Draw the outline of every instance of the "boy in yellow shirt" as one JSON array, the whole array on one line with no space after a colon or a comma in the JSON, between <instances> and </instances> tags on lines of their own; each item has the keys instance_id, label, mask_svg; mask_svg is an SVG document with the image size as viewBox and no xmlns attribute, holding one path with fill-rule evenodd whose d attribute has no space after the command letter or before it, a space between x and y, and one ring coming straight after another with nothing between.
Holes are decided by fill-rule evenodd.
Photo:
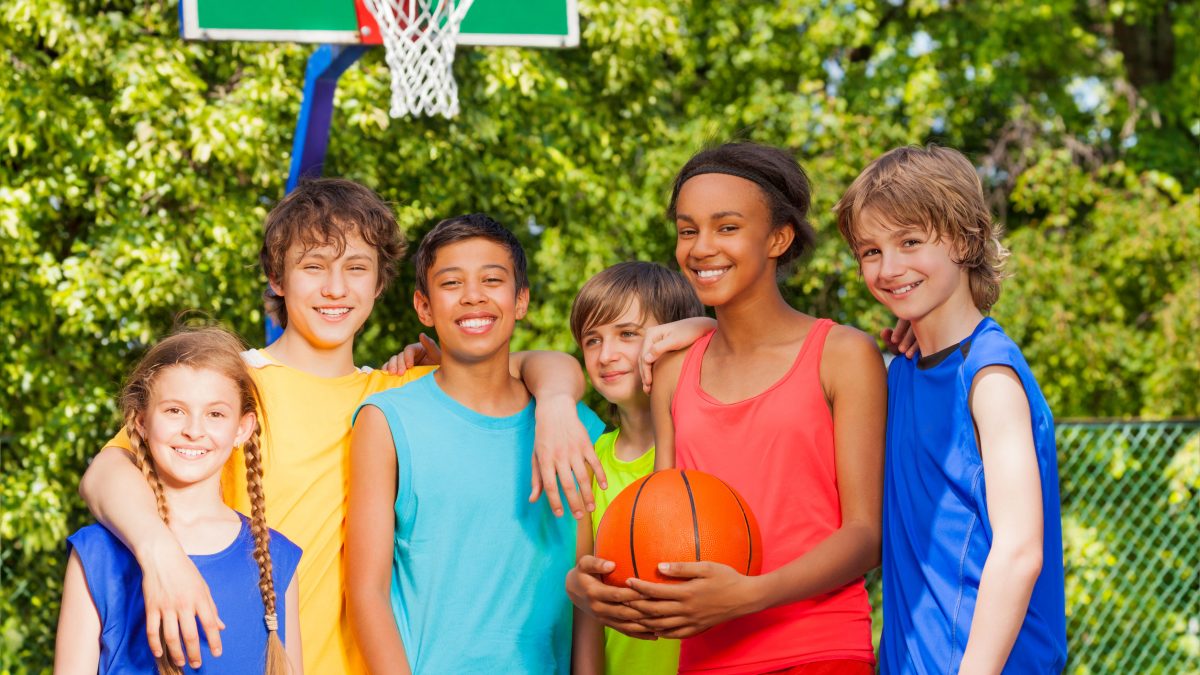
<instances>
[{"instance_id":1,"label":"boy in yellow shirt","mask_svg":"<svg viewBox=\"0 0 1200 675\"><path fill-rule=\"evenodd\" d=\"M262 397L264 485L268 522L305 551L298 570L304 661L311 673L365 673L349 629L344 605L345 573L343 561L351 416L370 394L411 382L433 370L420 366L398 376L353 364L353 339L369 317L376 299L395 276L395 264L405 252L405 242L390 208L371 189L344 179L320 179L301 184L268 214L259 260L271 286L266 295L267 309L285 330L269 347L244 353ZM157 515L154 496L128 454L128 441L123 431L95 458L81 481L80 493L97 519L121 538L142 566L147 607L147 637L155 655L167 652L178 665L200 666L198 623L215 657L221 653L219 612L197 570ZM588 436L574 413L583 379L572 357L555 353L514 354L513 369L538 400L537 476L557 476L577 518L592 504L584 463L597 464ZM247 512L244 466L236 452L223 474L223 491L236 509ZM547 497L556 513L561 513L557 487L547 481ZM581 474L582 492L575 491L575 472Z\"/></svg>"}]
</instances>

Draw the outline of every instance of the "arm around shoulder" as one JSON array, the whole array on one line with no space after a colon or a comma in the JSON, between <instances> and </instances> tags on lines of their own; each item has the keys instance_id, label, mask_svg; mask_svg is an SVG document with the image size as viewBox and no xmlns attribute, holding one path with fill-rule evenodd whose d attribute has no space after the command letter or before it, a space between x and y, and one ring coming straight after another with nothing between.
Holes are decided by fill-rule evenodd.
<instances>
[{"instance_id":1,"label":"arm around shoulder","mask_svg":"<svg viewBox=\"0 0 1200 675\"><path fill-rule=\"evenodd\" d=\"M372 405L364 405L355 418L351 439L350 478L347 520L346 565L357 572L347 577L346 595L350 621L363 655L371 672L410 673L409 665L390 602L391 567L395 533L394 505L397 494L397 461L394 443L386 417L380 409Z\"/></svg>"},{"instance_id":2,"label":"arm around shoulder","mask_svg":"<svg viewBox=\"0 0 1200 675\"><path fill-rule=\"evenodd\" d=\"M147 481L135 465L128 449L110 444L95 457L81 480L80 493L93 515L122 541L133 554L142 570L147 620L146 632L152 653L157 656L163 653L163 642L171 657L182 657L186 651L193 668L201 665L199 635L196 627L199 620L214 655L221 653L220 631L223 627L206 582L159 515L157 502ZM127 440L123 433L113 441Z\"/></svg>"}]
</instances>

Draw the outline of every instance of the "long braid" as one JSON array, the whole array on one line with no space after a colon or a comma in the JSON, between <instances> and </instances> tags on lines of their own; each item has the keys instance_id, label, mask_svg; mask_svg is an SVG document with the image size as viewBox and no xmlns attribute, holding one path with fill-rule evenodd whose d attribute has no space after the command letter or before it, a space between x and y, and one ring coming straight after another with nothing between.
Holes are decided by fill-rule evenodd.
<instances>
[{"instance_id":1,"label":"long braid","mask_svg":"<svg viewBox=\"0 0 1200 675\"><path fill-rule=\"evenodd\" d=\"M274 586L273 569L269 548L270 534L265 515L265 497L262 485L262 468L260 438L260 427L256 427L243 447L247 474L247 488L251 505L251 529L255 542L254 558L259 568L259 586L265 611L264 619L268 632L265 675L285 675L290 669L284 648L278 633L279 618L276 611L276 591Z\"/></svg>"},{"instance_id":2,"label":"long braid","mask_svg":"<svg viewBox=\"0 0 1200 675\"><path fill-rule=\"evenodd\" d=\"M125 427L134 453L135 464L149 484L156 498L158 514L164 524L169 524L169 516L167 504L163 488L154 464L136 424L136 411L127 411ZM156 659L157 668L160 675L182 675L182 669L171 661L165 651L164 654ZM164 637L160 634L160 640Z\"/></svg>"}]
</instances>

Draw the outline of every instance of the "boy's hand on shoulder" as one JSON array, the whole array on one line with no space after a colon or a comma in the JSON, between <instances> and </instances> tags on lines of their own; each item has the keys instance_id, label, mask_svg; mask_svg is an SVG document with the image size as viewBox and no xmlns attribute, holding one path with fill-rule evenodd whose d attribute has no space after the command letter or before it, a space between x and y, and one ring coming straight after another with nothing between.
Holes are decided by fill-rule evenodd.
<instances>
[{"instance_id":1,"label":"boy's hand on shoulder","mask_svg":"<svg viewBox=\"0 0 1200 675\"><path fill-rule=\"evenodd\" d=\"M408 370L416 366L440 366L441 350L435 341L424 333L420 333L418 343L409 344L400 353L393 356L386 361L380 369L392 375L402 375Z\"/></svg>"},{"instance_id":2,"label":"boy's hand on shoulder","mask_svg":"<svg viewBox=\"0 0 1200 675\"><path fill-rule=\"evenodd\" d=\"M606 584L599 579L602 575L611 571L616 563L585 554L568 574L566 580L566 590L574 605L583 611L593 616L603 624L631 637L650 640L656 639L655 633L641 622L648 617L631 606L632 601L646 599L641 594L629 588L620 588Z\"/></svg>"},{"instance_id":3,"label":"boy's hand on shoulder","mask_svg":"<svg viewBox=\"0 0 1200 675\"><path fill-rule=\"evenodd\" d=\"M680 639L697 635L716 625L761 609L756 606L759 582L764 577L751 577L743 575L727 565L710 562L684 562L680 563L659 563L659 573L686 581L676 584L653 583L637 579L629 579L630 587L649 599L632 601L630 606L648 616L642 623L654 631L658 637Z\"/></svg>"},{"instance_id":4,"label":"boy's hand on shoulder","mask_svg":"<svg viewBox=\"0 0 1200 675\"><path fill-rule=\"evenodd\" d=\"M911 329L911 325L909 321L899 318L894 328L885 328L880 333L880 337L889 353L893 355L901 355L911 359L916 353L917 345L915 334Z\"/></svg>"},{"instance_id":5,"label":"boy's hand on shoulder","mask_svg":"<svg viewBox=\"0 0 1200 675\"><path fill-rule=\"evenodd\" d=\"M606 477L589 435L579 418L576 401L568 395L539 399L535 411L536 420L531 493L528 501L536 502L544 488L550 506L556 516L563 515L563 507L558 488L560 484L573 516L578 520L595 510L595 501L591 488L593 471L601 488L607 487Z\"/></svg>"},{"instance_id":6,"label":"boy's hand on shoulder","mask_svg":"<svg viewBox=\"0 0 1200 675\"><path fill-rule=\"evenodd\" d=\"M138 558L143 574L143 590L147 615L146 634L152 652L156 657L164 654L164 647L171 661L180 667L186 663L193 668L201 667L201 653L197 621L203 629L213 657L219 657L222 652L220 633L226 626L221 621L207 585L195 566L175 540L156 541Z\"/></svg>"},{"instance_id":7,"label":"boy's hand on shoulder","mask_svg":"<svg viewBox=\"0 0 1200 675\"><path fill-rule=\"evenodd\" d=\"M644 391L649 393L652 385L654 363L665 354L686 349L702 336L716 327L716 321L707 317L693 317L670 323L657 325L646 329L639 361L639 365Z\"/></svg>"}]
</instances>

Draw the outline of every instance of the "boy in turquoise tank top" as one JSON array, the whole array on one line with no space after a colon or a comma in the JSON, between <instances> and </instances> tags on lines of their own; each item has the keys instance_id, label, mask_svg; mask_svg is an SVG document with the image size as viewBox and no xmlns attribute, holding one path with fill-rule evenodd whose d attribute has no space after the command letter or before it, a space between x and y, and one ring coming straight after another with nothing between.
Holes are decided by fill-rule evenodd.
<instances>
[{"instance_id":1,"label":"boy in turquoise tank top","mask_svg":"<svg viewBox=\"0 0 1200 675\"><path fill-rule=\"evenodd\" d=\"M527 673L535 675L567 675L570 670L572 611L561 581L573 565L574 523L554 515L543 503L529 503L524 491L533 476L529 454L534 444L534 402L522 382L511 375L509 349L515 322L524 317L530 299L524 254L515 236L486 215L474 214L441 221L424 239L416 255L415 308L422 323L435 328L442 350L440 369L411 386L374 394L358 410L352 434L346 564L349 619L370 673ZM593 442L604 428L599 419L582 404L576 409Z\"/></svg>"},{"instance_id":2,"label":"boy in turquoise tank top","mask_svg":"<svg viewBox=\"0 0 1200 675\"><path fill-rule=\"evenodd\" d=\"M577 556L592 554L595 532L610 502L627 486L654 470L654 439L649 396L644 392L637 363L646 330L656 325L703 315L703 308L691 287L680 275L652 262L625 262L609 268L593 277L582 287L573 304L570 319L572 333L583 353L586 371L594 387L611 404L610 413L620 426L596 440L595 450L609 482L606 489L593 485L596 507L590 518L580 521L577 534ZM581 583L600 584L597 579L576 569L568 577L568 589L576 603L573 662L576 675L635 673L642 675L666 675L678 672L679 641L638 639L604 626L589 611L587 597L571 587ZM645 632L630 628L631 633Z\"/></svg>"}]
</instances>

